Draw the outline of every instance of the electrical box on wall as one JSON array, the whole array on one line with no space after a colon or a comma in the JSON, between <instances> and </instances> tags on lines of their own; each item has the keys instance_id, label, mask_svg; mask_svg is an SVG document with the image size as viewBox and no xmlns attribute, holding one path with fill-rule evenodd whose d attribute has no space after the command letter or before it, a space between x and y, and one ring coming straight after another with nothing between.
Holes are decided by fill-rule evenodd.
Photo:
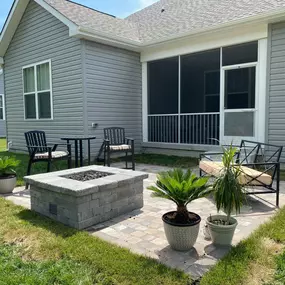
<instances>
[{"instance_id":1,"label":"electrical box on wall","mask_svg":"<svg viewBox=\"0 0 285 285\"><path fill-rule=\"evenodd\" d=\"M92 123L92 128L97 128L98 127L98 123Z\"/></svg>"}]
</instances>

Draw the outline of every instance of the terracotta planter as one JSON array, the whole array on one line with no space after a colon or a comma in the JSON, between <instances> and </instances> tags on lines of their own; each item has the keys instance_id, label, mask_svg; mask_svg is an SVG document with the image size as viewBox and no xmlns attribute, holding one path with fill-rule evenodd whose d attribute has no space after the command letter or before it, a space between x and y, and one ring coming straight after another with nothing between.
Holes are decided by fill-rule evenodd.
<instances>
[{"instance_id":1,"label":"terracotta planter","mask_svg":"<svg viewBox=\"0 0 285 285\"><path fill-rule=\"evenodd\" d=\"M194 213L189 213L196 216L197 218L197 222L188 225L182 224L176 224L172 222L171 222L165 218L167 215L175 213L176 212L170 212L163 215L162 219L164 223L164 228L166 237L170 246L175 250L180 251L187 251L191 249L194 245L196 242L199 233L201 218L200 216Z\"/></svg>"},{"instance_id":2,"label":"terracotta planter","mask_svg":"<svg viewBox=\"0 0 285 285\"><path fill-rule=\"evenodd\" d=\"M12 175L8 177L0 177L0 194L7 194L12 193L16 185L17 180L16 175Z\"/></svg>"}]
</instances>

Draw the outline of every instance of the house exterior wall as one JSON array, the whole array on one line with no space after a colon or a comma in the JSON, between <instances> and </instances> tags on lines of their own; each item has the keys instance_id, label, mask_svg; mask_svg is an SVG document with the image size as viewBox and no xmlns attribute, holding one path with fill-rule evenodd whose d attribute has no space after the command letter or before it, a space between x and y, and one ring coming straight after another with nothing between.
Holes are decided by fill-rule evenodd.
<instances>
[{"instance_id":1,"label":"house exterior wall","mask_svg":"<svg viewBox=\"0 0 285 285\"><path fill-rule=\"evenodd\" d=\"M86 120L87 124L85 127L87 135L94 135L97 137L95 146L92 150L92 155L97 155L100 147L103 141L103 129L107 127L122 127L126 129L126 136L135 138L136 151L140 150L142 139L142 70L140 60L140 54L133 52L88 41L84 41L83 54L85 55L84 62L84 87L86 99L85 98ZM98 128L92 128L92 123L98 124Z\"/></svg>"},{"instance_id":2,"label":"house exterior wall","mask_svg":"<svg viewBox=\"0 0 285 285\"><path fill-rule=\"evenodd\" d=\"M0 119L0 138L5 137L6 135L6 121ZM4 76L2 72L1 71L0 69L0 94L4 95ZM4 111L5 113L5 110Z\"/></svg>"},{"instance_id":3,"label":"house exterior wall","mask_svg":"<svg viewBox=\"0 0 285 285\"><path fill-rule=\"evenodd\" d=\"M285 77L285 22L274 24L269 26L269 48L268 53L269 57L268 78L268 108L267 129L267 133L268 143L278 145L285 146ZM285 154L283 151L282 161L284 164L285 160Z\"/></svg>"},{"instance_id":4,"label":"house exterior wall","mask_svg":"<svg viewBox=\"0 0 285 285\"><path fill-rule=\"evenodd\" d=\"M60 143L60 137L67 135L81 135L84 133L83 126L83 98L81 44L80 40L69 37L69 32L67 27L61 22L40 6L33 1L30 1L11 43L4 58L5 66L4 65L5 86L7 131L8 141L12 141L12 145L11 150L15 150L26 151L26 144L24 138L24 132L32 130L42 130L46 132L48 143ZM54 116L53 120L24 120L23 88L22 83L22 67L43 61L51 59L53 100L53 110Z\"/></svg>"}]
</instances>

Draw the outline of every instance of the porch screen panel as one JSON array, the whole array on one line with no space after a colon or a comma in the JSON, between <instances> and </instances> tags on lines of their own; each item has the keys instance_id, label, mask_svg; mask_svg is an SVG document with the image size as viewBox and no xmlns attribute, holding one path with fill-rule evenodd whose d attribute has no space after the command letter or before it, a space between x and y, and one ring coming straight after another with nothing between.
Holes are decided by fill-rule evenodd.
<instances>
[{"instance_id":1,"label":"porch screen panel","mask_svg":"<svg viewBox=\"0 0 285 285\"><path fill-rule=\"evenodd\" d=\"M219 112L220 92L220 50L218 49L208 51L181 56L181 113L196 113L215 112Z\"/></svg>"},{"instance_id":2,"label":"porch screen panel","mask_svg":"<svg viewBox=\"0 0 285 285\"><path fill-rule=\"evenodd\" d=\"M223 48L223 66L227 66L231 65L247 63L252 62L257 62L258 60L258 42L256 41L254 42L253 42L237 45L226 47Z\"/></svg>"},{"instance_id":3,"label":"porch screen panel","mask_svg":"<svg viewBox=\"0 0 285 285\"><path fill-rule=\"evenodd\" d=\"M178 143L178 127L179 125L178 120L178 100L179 82L178 84L179 76L179 57L175 57L147 63L148 65L148 140L151 142Z\"/></svg>"},{"instance_id":4,"label":"porch screen panel","mask_svg":"<svg viewBox=\"0 0 285 285\"><path fill-rule=\"evenodd\" d=\"M181 105L180 128L180 143L185 144L195 144L199 145L204 144L216 144L219 140L219 129L220 93L220 49L216 49L207 51L181 56Z\"/></svg>"},{"instance_id":5,"label":"porch screen panel","mask_svg":"<svg viewBox=\"0 0 285 285\"><path fill-rule=\"evenodd\" d=\"M149 109L148 107L149 114L178 114L178 93L179 61L178 57L175 57L147 63L148 65L148 97Z\"/></svg>"}]
</instances>

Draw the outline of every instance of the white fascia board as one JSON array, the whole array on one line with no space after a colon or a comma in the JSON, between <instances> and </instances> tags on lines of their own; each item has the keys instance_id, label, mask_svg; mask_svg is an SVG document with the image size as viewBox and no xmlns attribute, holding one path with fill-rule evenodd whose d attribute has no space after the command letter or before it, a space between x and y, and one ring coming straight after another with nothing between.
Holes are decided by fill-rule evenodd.
<instances>
[{"instance_id":1,"label":"white fascia board","mask_svg":"<svg viewBox=\"0 0 285 285\"><path fill-rule=\"evenodd\" d=\"M141 62L146 62L170 57L194 53L232 45L240 44L252 41L255 41L263 38L267 38L268 34L268 23L264 23L256 25L237 25L233 27L221 29L214 31L191 36L186 37L182 39L178 39L168 42L150 47L149 48L145 47L141 54Z\"/></svg>"},{"instance_id":2,"label":"white fascia board","mask_svg":"<svg viewBox=\"0 0 285 285\"><path fill-rule=\"evenodd\" d=\"M2 32L0 36L0 57L4 56L11 41L18 26L27 6L29 2L29 0L15 0L12 7L8 17L3 28Z\"/></svg>"},{"instance_id":3,"label":"white fascia board","mask_svg":"<svg viewBox=\"0 0 285 285\"><path fill-rule=\"evenodd\" d=\"M15 0L12 7L8 17L3 28L2 32L0 36L0 57L3 57L5 54L14 35L23 15L28 5L30 0ZM38 4L58 19L62 22L70 28L68 29L74 29L78 27L77 25L68 19L56 10L49 5L43 0L33 0Z\"/></svg>"},{"instance_id":4,"label":"white fascia board","mask_svg":"<svg viewBox=\"0 0 285 285\"><path fill-rule=\"evenodd\" d=\"M55 9L44 1L42 0L34 0L35 2L41 6L50 13L64 24L69 27L70 30L74 30L74 29L78 28L78 25L73 22L67 18L62 14Z\"/></svg>"},{"instance_id":5,"label":"white fascia board","mask_svg":"<svg viewBox=\"0 0 285 285\"><path fill-rule=\"evenodd\" d=\"M108 34L82 27L78 27L78 28L69 30L69 35L72 37L93 41L101 43L126 49L128 50L137 51L137 52L141 51L142 45L141 43L124 38L116 36L112 36L108 35Z\"/></svg>"}]
</instances>

